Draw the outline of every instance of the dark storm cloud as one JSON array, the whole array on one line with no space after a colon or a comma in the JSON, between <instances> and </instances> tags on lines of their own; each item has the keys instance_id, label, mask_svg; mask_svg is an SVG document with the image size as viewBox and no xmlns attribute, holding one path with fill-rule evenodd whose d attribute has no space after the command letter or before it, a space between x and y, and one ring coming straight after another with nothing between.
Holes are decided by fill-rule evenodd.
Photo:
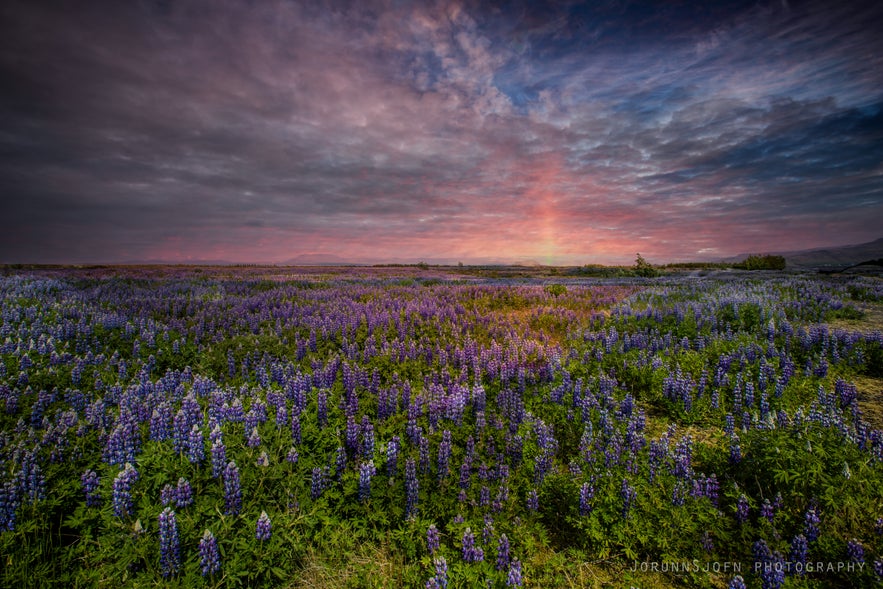
<instances>
[{"instance_id":1,"label":"dark storm cloud","mask_svg":"<svg viewBox=\"0 0 883 589\"><path fill-rule=\"evenodd\" d=\"M0 257L10 261L170 259L286 260L300 253L327 252L352 259L442 256L471 259L506 256L575 263L623 260L635 249L667 258L731 253L753 247L788 249L877 238L882 214L883 45L876 34L882 11L873 3L829 7L822 3L533 3L312 3L223 1L117 3L7 2L0 10L0 191Z\"/></svg>"}]
</instances>

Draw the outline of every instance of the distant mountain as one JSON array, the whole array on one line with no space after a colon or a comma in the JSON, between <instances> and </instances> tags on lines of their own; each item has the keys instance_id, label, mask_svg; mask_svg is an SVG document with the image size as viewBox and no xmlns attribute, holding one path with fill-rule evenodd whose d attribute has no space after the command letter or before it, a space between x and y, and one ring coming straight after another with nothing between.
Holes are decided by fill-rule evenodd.
<instances>
[{"instance_id":1,"label":"distant mountain","mask_svg":"<svg viewBox=\"0 0 883 589\"><path fill-rule=\"evenodd\" d=\"M309 254L302 254L290 259L283 261L278 265L294 266L325 265L342 265L351 263L351 262L333 254L323 253L311 253Z\"/></svg>"},{"instance_id":2,"label":"distant mountain","mask_svg":"<svg viewBox=\"0 0 883 589\"><path fill-rule=\"evenodd\" d=\"M883 258L883 237L874 241L862 244L786 252L771 252L775 255L784 256L789 267L829 269L844 268L865 262ZM723 261L729 262L737 262L746 258L750 254L741 254ZM765 254L769 252L753 252Z\"/></svg>"}]
</instances>

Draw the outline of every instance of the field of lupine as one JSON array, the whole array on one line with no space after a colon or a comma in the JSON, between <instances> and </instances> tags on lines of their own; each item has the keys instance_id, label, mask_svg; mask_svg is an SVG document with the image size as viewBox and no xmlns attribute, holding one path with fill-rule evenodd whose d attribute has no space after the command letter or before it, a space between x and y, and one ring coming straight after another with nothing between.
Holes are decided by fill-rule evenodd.
<instances>
[{"instance_id":1,"label":"field of lupine","mask_svg":"<svg viewBox=\"0 0 883 589\"><path fill-rule=\"evenodd\" d=\"M618 280L492 280L421 269L288 272L284 269L110 269L18 272L0 278L0 585L227 587L554 587L563 586L872 587L883 577L883 338L878 330L860 329L862 310L881 306L883 282L870 278L743 274L723 280L693 277Z\"/></svg>"}]
</instances>

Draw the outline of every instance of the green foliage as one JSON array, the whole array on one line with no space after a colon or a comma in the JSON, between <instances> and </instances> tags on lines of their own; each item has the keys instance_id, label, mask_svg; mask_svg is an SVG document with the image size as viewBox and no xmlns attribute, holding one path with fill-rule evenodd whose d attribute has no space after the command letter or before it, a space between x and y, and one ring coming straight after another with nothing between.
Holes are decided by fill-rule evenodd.
<instances>
[{"instance_id":1,"label":"green foliage","mask_svg":"<svg viewBox=\"0 0 883 589\"><path fill-rule=\"evenodd\" d=\"M71 362L40 352L38 344L0 353L7 384L16 381L24 355L32 364L29 387L15 387L17 408L0 407L2 482L12 480L16 467L10 457L23 448L41 447L48 494L44 500L19 506L16 530L0 533L0 586L55 584L66 586L275 587L423 587L435 568L426 546L426 528L433 522L441 532L440 552L449 564L449 587L506 586L506 573L495 568L496 539L506 532L529 586L584 586L627 582L635 586L725 586L730 579L695 571L664 579L626 570L636 561L739 561L750 567L752 543L760 538L785 555L810 505L817 505L825 525L810 557L823 560L844 559L846 542L855 536L865 543L869 564L883 549L873 521L883 514L883 468L857 435L851 406L820 406L820 392L833 392L839 377L881 374L883 351L879 339L844 335L817 322L834 318L860 319L842 300L855 291L840 283L743 281L737 284L663 285L647 290L612 288L599 294L577 283L497 288L451 285L441 280L399 277L369 288L348 287L331 306L321 307L327 288L292 286L268 280L245 282L240 311L270 295L279 303L230 336L197 344L192 334L202 328L181 308L156 309L151 319L161 325L152 341L123 326L95 324L81 340L126 361L125 369L85 362L76 385ZM326 393L329 426L319 426L317 387L311 388L302 416L298 463L285 460L292 443L289 426L277 426L274 413L257 426L261 447L249 448L244 423L229 420L220 426L230 459L240 465L243 505L239 515L223 515L224 489L207 464L193 464L168 441L150 441L147 424L141 426L132 517L115 518L109 501L118 467L100 460L111 427L100 424L120 416L113 396L141 390L142 368L151 384L187 371L212 379L212 390L196 397L204 420L215 410L213 394L242 397L245 413L278 394L291 409L293 392L269 374L262 384L254 367L275 364L311 379L326 363L339 361L364 372L353 384L359 412L373 422L377 442L370 457L378 468L369 497L360 502L358 468L353 462L316 500L310 494L311 470L331 465L346 436L344 368L335 373ZM430 446L430 472L421 473L417 517L405 519L404 461L420 458L419 449L403 435L408 419L406 406L380 419L377 387L400 394L406 381L423 404L435 403L453 384L484 388L487 400L484 427L470 405L459 423L446 416L433 426L424 410L414 419ZM158 529L161 490L183 476L193 485L195 502L176 510L183 568L168 580L160 576ZM42 390L60 393L42 412L53 420L68 408L67 394L84 393L91 418L80 408L81 430L65 439L64 460L48 461L52 445L38 446L48 430L35 406ZM276 321L301 306L315 326L329 308L354 318L346 328L321 332ZM222 573L204 579L199 569L198 544L204 530L211 529L221 549ZM428 306L368 316L391 300L411 301L426 294L440 298L455 321L445 324ZM863 576L823 575L786 581L791 587L873 586L872 572ZM491 540L477 540L486 557L480 563L463 563L460 542L467 526L479 537L487 515L494 522ZM78 477L89 467L99 472L103 505L86 508ZM555 436L550 469L540 482L534 468L542 454L536 428L541 421ZM452 431L451 476L441 481L434 469L444 429ZM215 294L223 289L201 283L191 299L219 305L218 318L240 319ZM639 442L629 447L623 410L627 397L644 419ZM693 460L689 476L673 474L674 448L690 435ZM721 487L718 504L693 493L693 483L714 473ZM394 434L402 438L397 474L385 475L385 448ZM22 314L62 313L58 304L22 296ZM458 476L469 437L477 447L462 500ZM743 460L730 462L730 437L721 431L727 415L733 416ZM273 536L263 543L255 538L255 523L262 510L272 518ZM691 385L691 405L665 392L673 378ZM478 372L463 352L466 342L498 373ZM783 503L771 523L759 515L760 505L781 495ZM666 445L669 453L650 476L650 444ZM590 513L580 513L580 489L585 482L594 486ZM196 388L188 380L166 394L177 403ZM479 477L479 465L509 467L505 482L496 474ZM742 524L734 517L740 496L748 497L749 519ZM73 334L60 351L85 359ZM623 480L635 487L634 501L624 511ZM400 324L415 352L397 351ZM525 508L531 490L539 491L539 511ZM518 460L508 452L516 435L524 442ZM658 271L641 258L631 273ZM587 455L581 443L588 428L594 444ZM837 426L806 418L814 410ZM507 379L500 375L503 362L517 370ZM489 490L492 505L482 505L481 487ZM150 283L134 281L124 288L147 289ZM754 401L744 400L750 382ZM505 485L508 495L493 504Z\"/></svg>"},{"instance_id":2,"label":"green foliage","mask_svg":"<svg viewBox=\"0 0 883 589\"><path fill-rule=\"evenodd\" d=\"M544 287L545 291L556 298L563 295L567 293L567 287L562 284L549 284Z\"/></svg>"},{"instance_id":3,"label":"green foliage","mask_svg":"<svg viewBox=\"0 0 883 589\"><path fill-rule=\"evenodd\" d=\"M750 255L743 261L735 265L736 268L748 270L784 270L786 267L786 261L783 256L775 255L762 255L757 254Z\"/></svg>"},{"instance_id":4,"label":"green foliage","mask_svg":"<svg viewBox=\"0 0 883 589\"><path fill-rule=\"evenodd\" d=\"M636 276L643 277L655 277L659 275L659 270L654 266L648 262L638 252L633 269Z\"/></svg>"}]
</instances>

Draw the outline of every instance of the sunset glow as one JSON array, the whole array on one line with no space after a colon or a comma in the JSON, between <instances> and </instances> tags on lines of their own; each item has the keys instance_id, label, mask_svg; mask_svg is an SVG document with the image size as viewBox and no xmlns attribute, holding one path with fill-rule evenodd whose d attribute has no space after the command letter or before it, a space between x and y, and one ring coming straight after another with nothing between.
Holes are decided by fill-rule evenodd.
<instances>
[{"instance_id":1,"label":"sunset glow","mask_svg":"<svg viewBox=\"0 0 883 589\"><path fill-rule=\"evenodd\" d=\"M724 3L572 2L328 2L214 0L99 3L5 2L0 20L0 68L6 81L0 94L0 262L387 262L591 264L631 262L639 251L651 261L712 260L745 252L772 252L857 243L879 238L883 224L883 8L876 2L728 2Z\"/></svg>"}]
</instances>

